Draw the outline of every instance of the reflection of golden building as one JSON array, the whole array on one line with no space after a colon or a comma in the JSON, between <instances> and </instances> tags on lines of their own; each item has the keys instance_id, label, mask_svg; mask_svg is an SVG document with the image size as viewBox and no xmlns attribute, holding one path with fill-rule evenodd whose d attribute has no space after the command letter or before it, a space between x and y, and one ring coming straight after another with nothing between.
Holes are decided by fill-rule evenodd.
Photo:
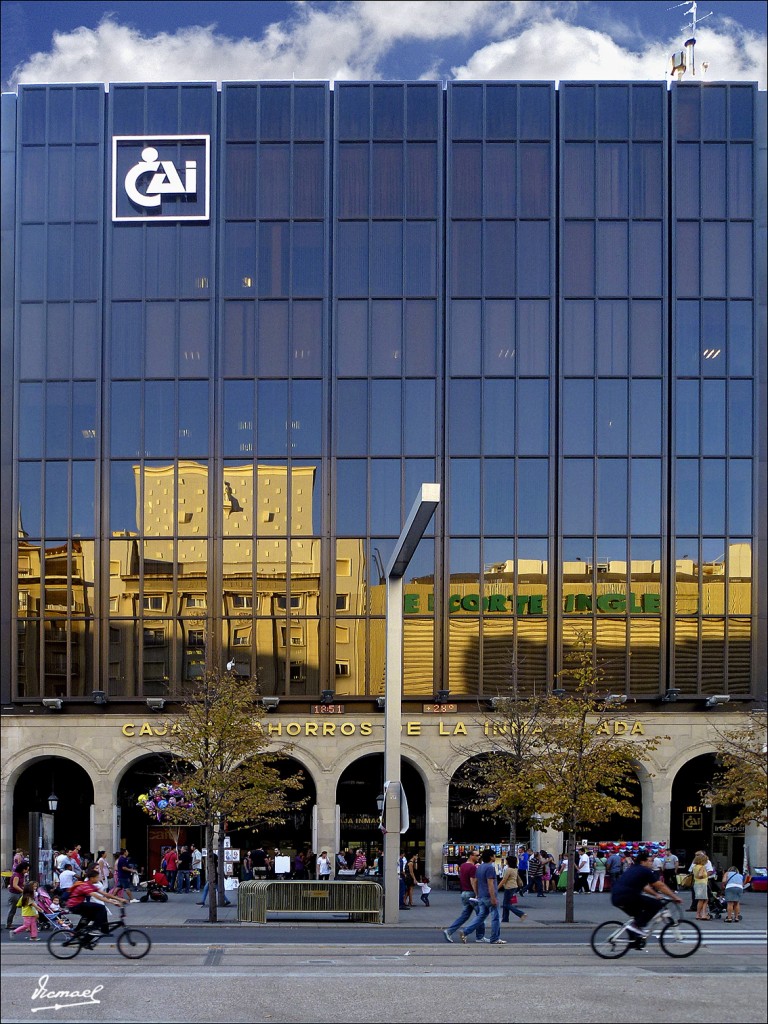
<instances>
[{"instance_id":1,"label":"reflection of golden building","mask_svg":"<svg viewBox=\"0 0 768 1024\"><path fill-rule=\"evenodd\" d=\"M18 578L17 660L20 697L50 697L83 696L91 693L93 668L93 613L94 541L73 540L70 550L66 543L41 549L40 544L29 543L21 532L18 542ZM43 645L40 649L41 629Z\"/></svg>"},{"instance_id":2,"label":"reflection of golden building","mask_svg":"<svg viewBox=\"0 0 768 1024\"><path fill-rule=\"evenodd\" d=\"M210 509L207 465L183 460L177 464L135 466L136 520L143 538L113 535L110 551L110 676L117 692L138 692L140 663L144 695L167 695L202 674L211 630L220 629L216 644L241 675L257 674L264 694L317 694L321 688L320 657L321 541L313 531L313 506L316 470L312 466L258 465L254 482L254 465L227 466L220 508ZM337 693L357 693L364 679L364 652L357 618L336 628ZM336 558L341 610L355 616L364 605L362 542L339 541ZM220 515L223 554L219 612L209 607L208 557L210 553L207 523Z\"/></svg>"}]
</instances>

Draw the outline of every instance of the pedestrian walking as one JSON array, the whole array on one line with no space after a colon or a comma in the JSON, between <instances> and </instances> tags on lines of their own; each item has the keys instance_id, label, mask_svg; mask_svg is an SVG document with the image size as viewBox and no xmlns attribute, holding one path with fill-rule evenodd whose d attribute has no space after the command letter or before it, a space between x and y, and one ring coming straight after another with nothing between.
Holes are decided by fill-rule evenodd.
<instances>
[{"instance_id":1,"label":"pedestrian walking","mask_svg":"<svg viewBox=\"0 0 768 1024\"><path fill-rule=\"evenodd\" d=\"M490 914L491 922L491 938L484 937L475 941L489 942L491 944L505 944L505 940L500 939L500 920L497 893L496 889L497 881L495 863L495 852L489 848L485 848L481 855L481 863L477 870L475 878L478 906L478 914L476 919L460 931L461 942L467 943L469 935L478 931L480 926Z\"/></svg>"},{"instance_id":2,"label":"pedestrian walking","mask_svg":"<svg viewBox=\"0 0 768 1024\"><path fill-rule=\"evenodd\" d=\"M501 919L502 923L508 923L510 912L522 921L528 916L516 906L518 898L517 892L520 885L517 856L508 855L506 859L506 866L498 884L499 893L502 894L502 906Z\"/></svg>"},{"instance_id":3,"label":"pedestrian walking","mask_svg":"<svg viewBox=\"0 0 768 1024\"><path fill-rule=\"evenodd\" d=\"M6 924L7 930L12 928L19 901L23 894L25 885L27 880L27 874L29 865L27 861L21 860L12 871L8 886L9 894L9 907Z\"/></svg>"},{"instance_id":4,"label":"pedestrian walking","mask_svg":"<svg viewBox=\"0 0 768 1024\"><path fill-rule=\"evenodd\" d=\"M36 902L37 882L29 881L24 886L17 904L21 911L23 925L12 930L12 936L26 930L30 931L30 941L38 941L37 928L37 921L40 908Z\"/></svg>"},{"instance_id":5,"label":"pedestrian walking","mask_svg":"<svg viewBox=\"0 0 768 1024\"><path fill-rule=\"evenodd\" d=\"M605 883L607 868L607 859L603 853L598 851L595 857L592 874L590 876L590 888L592 892L603 892Z\"/></svg>"},{"instance_id":6,"label":"pedestrian walking","mask_svg":"<svg viewBox=\"0 0 768 1024\"><path fill-rule=\"evenodd\" d=\"M477 912L476 893L476 876L477 866L481 854L476 850L471 850L466 861L459 867L459 881L462 909L459 915L452 924L442 931L447 942L453 942L453 934L465 924L473 914ZM482 922L475 935L478 940L484 937L484 926Z\"/></svg>"}]
</instances>

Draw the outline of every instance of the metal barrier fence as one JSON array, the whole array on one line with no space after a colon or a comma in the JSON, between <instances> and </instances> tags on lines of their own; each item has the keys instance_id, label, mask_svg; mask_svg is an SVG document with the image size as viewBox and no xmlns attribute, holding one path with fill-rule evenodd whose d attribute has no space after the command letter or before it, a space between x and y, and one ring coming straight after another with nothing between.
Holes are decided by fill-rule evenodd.
<instances>
[{"instance_id":1,"label":"metal barrier fence","mask_svg":"<svg viewBox=\"0 0 768 1024\"><path fill-rule=\"evenodd\" d=\"M238 916L241 921L255 923L266 923L268 913L305 914L326 914L347 913L350 921L383 922L383 887L378 883L364 880L334 881L274 880L244 881L238 888Z\"/></svg>"}]
</instances>

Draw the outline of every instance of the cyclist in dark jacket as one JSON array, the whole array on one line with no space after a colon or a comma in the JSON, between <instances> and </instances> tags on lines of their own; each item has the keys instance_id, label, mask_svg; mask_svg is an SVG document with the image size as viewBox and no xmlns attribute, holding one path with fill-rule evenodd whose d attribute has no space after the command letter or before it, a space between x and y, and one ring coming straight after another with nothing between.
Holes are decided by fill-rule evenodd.
<instances>
[{"instance_id":1,"label":"cyclist in dark jacket","mask_svg":"<svg viewBox=\"0 0 768 1024\"><path fill-rule=\"evenodd\" d=\"M613 904L633 917L633 921L627 927L634 934L644 938L647 934L645 927L659 910L659 898L655 893L661 893L678 903L682 902L650 866L652 859L650 852L641 851L637 856L634 864L621 875L611 889L611 900Z\"/></svg>"}]
</instances>

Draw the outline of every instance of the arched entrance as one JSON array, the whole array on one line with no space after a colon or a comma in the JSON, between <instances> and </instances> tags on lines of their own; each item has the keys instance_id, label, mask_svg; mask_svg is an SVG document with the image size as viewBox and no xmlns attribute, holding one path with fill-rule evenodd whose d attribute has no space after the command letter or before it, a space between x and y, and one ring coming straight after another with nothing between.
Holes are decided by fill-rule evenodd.
<instances>
[{"instance_id":1,"label":"arched entrance","mask_svg":"<svg viewBox=\"0 0 768 1024\"><path fill-rule=\"evenodd\" d=\"M79 844L85 853L94 853L90 849L90 836L91 807L94 801L93 785L87 772L76 762L64 757L45 757L32 762L21 773L14 787L13 808L13 846L29 852L31 842L29 816L31 812L50 813L48 798L53 792L58 798L57 808L53 816L53 847L58 850L72 848Z\"/></svg>"},{"instance_id":2,"label":"arched entrance","mask_svg":"<svg viewBox=\"0 0 768 1024\"><path fill-rule=\"evenodd\" d=\"M299 774L302 782L302 788L287 790L289 808L283 823L275 825L229 825L227 834L232 848L241 849L241 856L245 851L256 849L259 845L269 852L277 848L285 855L293 856L296 851L313 847L313 809L316 803L316 787L310 774L295 757L285 756L274 764L282 779Z\"/></svg>"},{"instance_id":3,"label":"arched entrance","mask_svg":"<svg viewBox=\"0 0 768 1024\"><path fill-rule=\"evenodd\" d=\"M142 876L159 868L162 857L162 847L171 843L189 841L200 844L200 832L199 828L183 829L174 829L173 834L160 823L150 817L139 805L139 796L145 794L160 782L169 778L173 761L169 754L156 753L143 756L131 764L120 779L117 798L118 811L117 830L119 847L128 849L130 857Z\"/></svg>"},{"instance_id":4,"label":"arched entrance","mask_svg":"<svg viewBox=\"0 0 768 1024\"><path fill-rule=\"evenodd\" d=\"M379 826L380 814L376 800L383 793L384 773L384 757L382 753L374 753L358 758L344 770L337 783L336 802L339 807L339 835L340 849L363 849L370 865L379 851L383 849L383 835ZM401 760L401 782L408 804L410 827L401 837L401 849L408 852L418 852L424 858L425 852L426 799L424 783L417 769L409 761Z\"/></svg>"},{"instance_id":5,"label":"arched entrance","mask_svg":"<svg viewBox=\"0 0 768 1024\"><path fill-rule=\"evenodd\" d=\"M589 825L578 838L587 839L591 842L663 842L667 840L667 836L651 836L642 834L643 830L642 821L643 805L641 784L636 774L632 772L625 780L625 786L629 793L625 798L636 808L637 816L633 817L617 814L613 814L606 821L596 825Z\"/></svg>"},{"instance_id":6,"label":"arched entrance","mask_svg":"<svg viewBox=\"0 0 768 1024\"><path fill-rule=\"evenodd\" d=\"M509 843L512 833L512 823L509 818L476 807L477 791L471 780L473 771L480 768L487 755L480 754L462 763L453 774L449 787L449 815L448 843L471 844L480 847ZM527 817L518 817L515 826L516 843L528 843L530 835L530 823Z\"/></svg>"},{"instance_id":7,"label":"arched entrance","mask_svg":"<svg viewBox=\"0 0 768 1024\"><path fill-rule=\"evenodd\" d=\"M197 825L183 826L163 823L152 819L139 805L139 796L148 792L159 782L173 777L173 758L167 754L150 754L132 763L121 778L118 790L118 825L119 845L128 849L132 860L142 876L159 868L164 847L173 844L194 843L202 850L205 844L204 827ZM231 849L250 850L260 844L271 850L276 847L287 853L310 845L312 840L312 809L316 801L316 792L313 780L299 762L287 756L275 765L283 778L299 773L303 778L302 789L288 791L292 808L287 815L285 823L264 828L224 824ZM240 873L235 861L234 874Z\"/></svg>"},{"instance_id":8,"label":"arched entrance","mask_svg":"<svg viewBox=\"0 0 768 1024\"><path fill-rule=\"evenodd\" d=\"M703 795L711 786L718 769L716 755L709 753L695 757L682 766L675 777L672 787L671 810L671 844L674 851L687 867L697 849L706 851L714 865L722 870L733 864L741 866L744 853L744 830L730 824L731 819L736 812L736 808L711 804Z\"/></svg>"}]
</instances>

